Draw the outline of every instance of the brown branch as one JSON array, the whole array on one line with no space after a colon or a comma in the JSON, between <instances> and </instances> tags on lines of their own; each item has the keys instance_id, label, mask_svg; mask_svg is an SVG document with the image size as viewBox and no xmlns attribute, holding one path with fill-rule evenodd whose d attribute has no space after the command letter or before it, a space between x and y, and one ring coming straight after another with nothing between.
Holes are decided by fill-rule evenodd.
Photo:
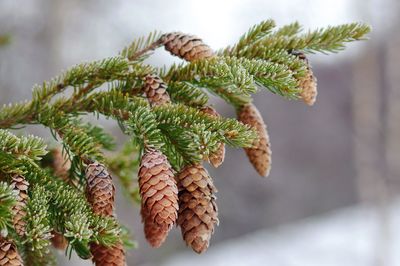
<instances>
[{"instance_id":1,"label":"brown branch","mask_svg":"<svg viewBox=\"0 0 400 266\"><path fill-rule=\"evenodd\" d=\"M133 61L142 56L146 53L150 51L154 50L161 46L163 43L161 39L161 38L159 39L143 49L138 51L130 56L128 58L129 61Z\"/></svg>"}]
</instances>

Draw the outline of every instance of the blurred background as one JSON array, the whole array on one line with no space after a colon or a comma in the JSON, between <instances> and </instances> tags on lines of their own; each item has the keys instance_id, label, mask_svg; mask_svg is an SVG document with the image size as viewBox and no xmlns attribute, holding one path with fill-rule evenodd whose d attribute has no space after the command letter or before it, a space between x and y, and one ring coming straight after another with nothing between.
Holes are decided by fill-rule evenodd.
<instances>
[{"instance_id":1,"label":"blurred background","mask_svg":"<svg viewBox=\"0 0 400 266\"><path fill-rule=\"evenodd\" d=\"M260 179L250 165L243 150L228 149L225 163L218 170L209 169L219 190L218 197L220 224L213 237L210 249L200 257L184 246L178 229L174 229L164 245L158 249L151 249L144 239L138 206L132 204L119 193L117 211L119 219L131 229L139 245L138 249L128 251L128 265L269 265L274 266L353 265L400 266L400 198L400 72L400 21L400 2L396 0L288 0L274 1L266 0L232 1L206 0L199 1L91 0L0 0L0 34L10 34L12 39L8 46L0 48L0 104L30 99L32 85L49 79L74 64L116 55L122 48L134 39L156 29L165 32L177 30L198 35L213 48L217 49L233 43L252 25L269 18L276 20L278 26L298 20L306 29L357 21L367 22L373 26L369 41L350 44L345 51L337 55L310 55L314 71L318 79L319 93L316 105L310 108L301 102L288 101L264 91L257 95L255 102L268 125L273 151L273 167L269 179ZM160 48L148 62L157 65L170 64L176 60ZM223 115L233 117L234 110L216 98L213 103ZM69 261L59 252L60 265L91 265L74 258ZM116 124L104 121L107 131L122 139ZM47 131L39 127L28 127L29 132L43 136L49 136Z\"/></svg>"}]
</instances>

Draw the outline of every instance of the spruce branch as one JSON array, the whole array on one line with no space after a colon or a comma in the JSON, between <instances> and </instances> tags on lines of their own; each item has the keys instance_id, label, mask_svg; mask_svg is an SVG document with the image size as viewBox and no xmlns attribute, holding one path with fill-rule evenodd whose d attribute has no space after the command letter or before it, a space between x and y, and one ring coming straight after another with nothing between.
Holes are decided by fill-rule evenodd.
<instances>
[{"instance_id":1,"label":"spruce branch","mask_svg":"<svg viewBox=\"0 0 400 266\"><path fill-rule=\"evenodd\" d=\"M16 203L16 195L10 186L5 182L0 182L0 231L2 232L7 231L7 229L11 228L12 222L12 208Z\"/></svg>"},{"instance_id":2,"label":"spruce branch","mask_svg":"<svg viewBox=\"0 0 400 266\"><path fill-rule=\"evenodd\" d=\"M57 216L57 226L64 234L68 239L71 244L87 245L93 241L105 243L109 244L114 243L118 240L118 234L114 233L119 231L119 227L113 218L107 218L99 217L93 214L85 198L80 192L61 181L51 177L48 173L42 170L38 165L26 160L20 160L16 158L11 154L0 152L0 171L11 174L16 172L24 175L30 183L43 187L47 191L51 192L49 201L51 210L56 210ZM91 228L102 229L94 232Z\"/></svg>"},{"instance_id":3,"label":"spruce branch","mask_svg":"<svg viewBox=\"0 0 400 266\"><path fill-rule=\"evenodd\" d=\"M358 23L351 23L338 26L331 26L319 29L297 36L273 36L270 38L266 38L262 41L251 46L251 47L242 50L241 55L243 55L252 50L264 49L266 48L271 50L278 49L284 49L288 51L293 50L301 50L308 53L319 52L326 53L330 52L334 53L343 50L345 47L345 43L365 39L365 35L369 33L371 29L369 25Z\"/></svg>"},{"instance_id":4,"label":"spruce branch","mask_svg":"<svg viewBox=\"0 0 400 266\"><path fill-rule=\"evenodd\" d=\"M208 96L202 89L198 87L193 84L186 82L169 82L167 90L173 102L181 103L193 107L200 107L205 105L209 100Z\"/></svg>"},{"instance_id":5,"label":"spruce branch","mask_svg":"<svg viewBox=\"0 0 400 266\"><path fill-rule=\"evenodd\" d=\"M185 66L181 65L173 65L165 75L163 79L167 81L186 81L205 87L214 86L218 84L220 86L232 86L237 89L238 93L245 94L255 93L256 89L253 79L242 65L234 61L228 63L226 59L227 58L218 57L202 60L197 60Z\"/></svg>"},{"instance_id":6,"label":"spruce branch","mask_svg":"<svg viewBox=\"0 0 400 266\"><path fill-rule=\"evenodd\" d=\"M256 59L236 58L232 57L226 59L228 63L238 64L242 65L258 84L268 89L273 93L277 93L288 98L297 98L298 88L298 82L294 77L294 73L285 65L267 61L260 59Z\"/></svg>"},{"instance_id":7,"label":"spruce branch","mask_svg":"<svg viewBox=\"0 0 400 266\"><path fill-rule=\"evenodd\" d=\"M41 138L34 136L29 136L27 137L23 136L19 138L12 134L6 130L0 130L0 149L5 152L11 153L22 159L30 159L34 161L40 160L43 156L47 154L47 149L46 151L47 146Z\"/></svg>"},{"instance_id":8,"label":"spruce branch","mask_svg":"<svg viewBox=\"0 0 400 266\"><path fill-rule=\"evenodd\" d=\"M286 25L285 25L281 27L273 33L273 36L291 36L299 34L302 30L302 27L297 21L290 24Z\"/></svg>"},{"instance_id":9,"label":"spruce branch","mask_svg":"<svg viewBox=\"0 0 400 266\"><path fill-rule=\"evenodd\" d=\"M199 111L198 109L192 108L182 105L177 104L175 105L171 105L167 108L158 107L154 108L159 123L164 124L171 124L185 128L189 128L197 124L206 126L207 130L214 132L218 132L225 142L234 147L240 147L251 146L252 141L257 137L256 133L248 127L242 124L235 119L231 119L216 117L212 117Z\"/></svg>"},{"instance_id":10,"label":"spruce branch","mask_svg":"<svg viewBox=\"0 0 400 266\"><path fill-rule=\"evenodd\" d=\"M215 52L197 36L176 32L161 34L154 32L137 40L122 50L119 56L76 65L55 78L34 86L32 100L3 106L0 110L0 230L9 234L22 252L27 265L51 265L55 263L49 252L51 232L56 232L68 241L67 255L74 251L84 260L92 257L96 264L113 263L119 266L126 262L122 243L129 245L126 232L113 215L115 190L109 170L118 176L127 195L141 204L146 237L152 245L159 246L165 239L169 231L176 222L181 226L185 241L197 252L203 252L207 247L215 224L218 220L212 180L201 163L219 152L224 154L224 144L244 148L252 164L260 175L265 176L269 174L271 159L270 144L265 122L252 102L252 96L260 87L289 99L302 99L309 104L314 103L317 93L317 83L305 53L322 52L336 52L342 50L347 42L364 39L370 28L366 24L355 23L304 32L297 22L275 29L275 21L267 20L252 27L233 45ZM55 139L61 143L71 165L65 179L54 176L54 153L48 154L45 141L35 136L15 136L10 130L34 124L49 128ZM115 120L129 140L118 154L110 159L105 150L113 150L115 146L114 138L94 123L84 122L85 116L92 114ZM27 185L13 181L13 187L20 186L28 200L26 210L27 234L13 228L11 211L17 199L9 184L16 175L23 176L30 189L26 190ZM186 62L158 69L142 62L160 46ZM238 119L226 118L205 111L209 106L209 93L216 95L237 109ZM182 209L178 213L178 203Z\"/></svg>"},{"instance_id":11,"label":"spruce branch","mask_svg":"<svg viewBox=\"0 0 400 266\"><path fill-rule=\"evenodd\" d=\"M123 49L121 53L121 57L125 57L130 61L141 61L150 55L148 53L154 50L160 46L162 45L161 34L161 33L155 31L151 33L146 37L141 37L134 41L128 46Z\"/></svg>"},{"instance_id":12,"label":"spruce branch","mask_svg":"<svg viewBox=\"0 0 400 266\"><path fill-rule=\"evenodd\" d=\"M225 49L223 53L226 55L237 55L237 53L246 47L255 43L256 43L266 37L272 30L275 26L276 26L274 21L272 20L266 20L250 28L247 33L240 37L240 38L237 44L236 44L231 48L229 47Z\"/></svg>"},{"instance_id":13,"label":"spruce branch","mask_svg":"<svg viewBox=\"0 0 400 266\"><path fill-rule=\"evenodd\" d=\"M50 221L49 206L50 197L49 192L43 187L39 186L35 186L32 190L31 195L27 203L26 214L26 235L25 233L23 244L26 245L27 249L31 251L35 251L37 256L41 257L45 255L46 249L50 244L51 232Z\"/></svg>"}]
</instances>

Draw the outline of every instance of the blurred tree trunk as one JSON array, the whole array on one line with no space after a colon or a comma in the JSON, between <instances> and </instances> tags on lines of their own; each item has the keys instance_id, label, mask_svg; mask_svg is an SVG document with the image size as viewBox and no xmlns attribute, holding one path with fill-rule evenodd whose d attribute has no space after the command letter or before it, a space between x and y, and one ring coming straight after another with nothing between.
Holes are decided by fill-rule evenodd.
<instances>
[{"instance_id":1,"label":"blurred tree trunk","mask_svg":"<svg viewBox=\"0 0 400 266\"><path fill-rule=\"evenodd\" d=\"M390 123L387 119L387 111L386 82L384 82L382 74L384 68L385 58L382 46L378 47L371 46L354 66L353 107L354 131L354 152L358 184L359 196L361 201L371 204L376 208L378 220L377 238L375 242L376 259L373 265L387 265L387 259L389 256L390 234L390 217L388 209L389 197L388 181L386 171L386 124Z\"/></svg>"}]
</instances>

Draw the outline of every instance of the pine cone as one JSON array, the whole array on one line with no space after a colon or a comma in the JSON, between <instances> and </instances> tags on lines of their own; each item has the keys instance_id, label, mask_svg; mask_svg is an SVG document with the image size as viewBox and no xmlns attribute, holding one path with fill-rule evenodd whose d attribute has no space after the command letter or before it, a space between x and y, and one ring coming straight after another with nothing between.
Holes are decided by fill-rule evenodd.
<instances>
[{"instance_id":1,"label":"pine cone","mask_svg":"<svg viewBox=\"0 0 400 266\"><path fill-rule=\"evenodd\" d=\"M216 197L214 195L216 189L213 184L212 180L208 174L207 170L200 164L193 165L189 165L182 169L182 170L178 176L179 200L179 204L178 225L181 227L182 235L187 245L192 247L195 252L200 253L204 252L208 247L211 236L214 231L215 224L218 224L218 211L215 201Z\"/></svg>"},{"instance_id":2,"label":"pine cone","mask_svg":"<svg viewBox=\"0 0 400 266\"><path fill-rule=\"evenodd\" d=\"M178 192L172 168L168 161L166 156L159 151L154 149L148 149L143 156L140 163L139 174L139 183L141 199L141 209L142 219L144 223L144 229L146 238L151 245L158 248L165 240L169 231L175 223L177 218L178 202Z\"/></svg>"},{"instance_id":3,"label":"pine cone","mask_svg":"<svg viewBox=\"0 0 400 266\"><path fill-rule=\"evenodd\" d=\"M200 59L204 59L213 57L214 53L211 48L207 45L199 38L195 36L182 33L178 32L174 32L172 33L165 34L161 37L161 41L164 45L166 50L170 52L171 54L179 57L188 61L194 61Z\"/></svg>"},{"instance_id":4,"label":"pine cone","mask_svg":"<svg viewBox=\"0 0 400 266\"><path fill-rule=\"evenodd\" d=\"M14 175L11 181L11 185L13 189L17 194L17 201L16 205L12 207L13 219L13 225L17 234L21 237L25 235L26 229L26 222L24 219L26 215L26 210L25 210L28 197L28 192L27 192L29 184L22 175Z\"/></svg>"},{"instance_id":5,"label":"pine cone","mask_svg":"<svg viewBox=\"0 0 400 266\"><path fill-rule=\"evenodd\" d=\"M315 103L317 95L317 80L313 73L312 68L306 56L303 52L296 51L292 51L291 54L295 55L300 59L304 60L307 64L307 70L306 75L299 80L300 83L299 86L302 90L300 94L300 96L305 103L310 106L311 106Z\"/></svg>"},{"instance_id":6,"label":"pine cone","mask_svg":"<svg viewBox=\"0 0 400 266\"><path fill-rule=\"evenodd\" d=\"M23 266L23 261L16 248L15 244L8 240L0 236L0 265L3 266Z\"/></svg>"},{"instance_id":7,"label":"pine cone","mask_svg":"<svg viewBox=\"0 0 400 266\"><path fill-rule=\"evenodd\" d=\"M122 243L118 242L115 246L111 247L107 247L97 244L91 244L91 252L93 256L92 260L95 264L97 266L124 266L126 265L125 256L125 252Z\"/></svg>"},{"instance_id":8,"label":"pine cone","mask_svg":"<svg viewBox=\"0 0 400 266\"><path fill-rule=\"evenodd\" d=\"M268 176L270 171L271 165L271 154L269 137L267 131L266 124L265 124L261 115L257 109L253 104L244 105L238 114L238 120L245 124L250 126L254 128L257 132L259 136L259 139L253 143L253 148L245 148L245 151L250 161L259 174L266 177Z\"/></svg>"},{"instance_id":9,"label":"pine cone","mask_svg":"<svg viewBox=\"0 0 400 266\"><path fill-rule=\"evenodd\" d=\"M114 206L114 200L115 188L113 184L111 175L107 171L104 165L96 162L95 163L89 164L86 169L87 187L87 197L88 201L91 205L95 214L103 216L113 216Z\"/></svg>"},{"instance_id":10,"label":"pine cone","mask_svg":"<svg viewBox=\"0 0 400 266\"><path fill-rule=\"evenodd\" d=\"M224 143L220 143L216 151L207 158L208 161L216 168L220 166L223 162L225 157L225 145ZM217 111L213 108L209 106L206 106L201 109L202 112L214 117L218 117L220 116Z\"/></svg>"},{"instance_id":11,"label":"pine cone","mask_svg":"<svg viewBox=\"0 0 400 266\"><path fill-rule=\"evenodd\" d=\"M53 159L53 163L54 175L58 177L64 181L69 181L69 170L71 166L71 162L66 154L63 154L62 149L60 148L56 148L52 150Z\"/></svg>"},{"instance_id":12,"label":"pine cone","mask_svg":"<svg viewBox=\"0 0 400 266\"><path fill-rule=\"evenodd\" d=\"M170 102L170 97L167 91L167 86L161 79L161 78L154 74L148 74L144 79L144 85L143 90L145 93L147 98L151 105L152 106L156 106L165 104Z\"/></svg>"},{"instance_id":13,"label":"pine cone","mask_svg":"<svg viewBox=\"0 0 400 266\"><path fill-rule=\"evenodd\" d=\"M51 239L52 244L54 248L61 250L65 250L66 249L68 245L68 241L67 240L62 234L57 232L53 230L52 233L53 237Z\"/></svg>"}]
</instances>

